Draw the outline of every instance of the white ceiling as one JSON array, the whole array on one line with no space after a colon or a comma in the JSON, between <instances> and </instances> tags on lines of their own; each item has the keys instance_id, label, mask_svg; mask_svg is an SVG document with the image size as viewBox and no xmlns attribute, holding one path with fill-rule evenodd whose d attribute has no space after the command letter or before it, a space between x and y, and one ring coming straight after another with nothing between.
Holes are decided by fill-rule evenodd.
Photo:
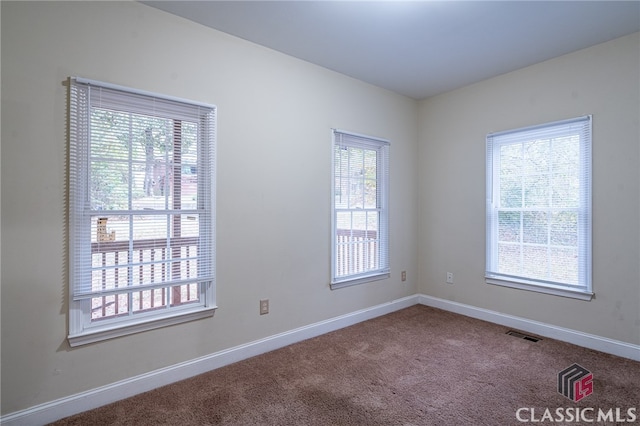
<instances>
[{"instance_id":1,"label":"white ceiling","mask_svg":"<svg viewBox=\"0 0 640 426\"><path fill-rule=\"evenodd\" d=\"M142 1L154 7L341 73L416 99L421 99L632 33L640 31L640 1L355 1L164 1Z\"/></svg>"}]
</instances>

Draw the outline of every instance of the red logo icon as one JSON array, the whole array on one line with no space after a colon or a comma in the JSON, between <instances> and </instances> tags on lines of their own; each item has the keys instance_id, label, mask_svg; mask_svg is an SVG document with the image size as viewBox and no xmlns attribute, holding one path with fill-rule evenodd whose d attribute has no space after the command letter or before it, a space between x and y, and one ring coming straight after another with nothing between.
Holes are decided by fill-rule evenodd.
<instances>
[{"instance_id":1,"label":"red logo icon","mask_svg":"<svg viewBox=\"0 0 640 426\"><path fill-rule=\"evenodd\" d=\"M593 374L578 364L574 364L558 373L558 392L575 402L579 401L593 392Z\"/></svg>"}]
</instances>

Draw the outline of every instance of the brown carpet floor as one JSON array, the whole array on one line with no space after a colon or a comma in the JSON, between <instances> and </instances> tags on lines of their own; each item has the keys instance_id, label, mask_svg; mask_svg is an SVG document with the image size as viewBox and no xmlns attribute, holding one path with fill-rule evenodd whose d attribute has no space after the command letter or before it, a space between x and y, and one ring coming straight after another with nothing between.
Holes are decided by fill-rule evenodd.
<instances>
[{"instance_id":1,"label":"brown carpet floor","mask_svg":"<svg viewBox=\"0 0 640 426\"><path fill-rule=\"evenodd\" d=\"M618 420L633 420L640 425L640 363L550 339L534 342L505 334L509 328L428 307L418 305L268 353L121 401L58 421L55 425L428 425L519 425L516 411L524 406L520 417L536 424L629 424L606 417L601 422L597 421L598 409L613 416L620 407ZM576 403L559 393L557 387L558 372L576 363L593 373L593 393ZM568 422L578 409L585 410L583 418L594 422ZM547 407L557 422L542 417ZM558 423L557 408L566 418Z\"/></svg>"}]
</instances>

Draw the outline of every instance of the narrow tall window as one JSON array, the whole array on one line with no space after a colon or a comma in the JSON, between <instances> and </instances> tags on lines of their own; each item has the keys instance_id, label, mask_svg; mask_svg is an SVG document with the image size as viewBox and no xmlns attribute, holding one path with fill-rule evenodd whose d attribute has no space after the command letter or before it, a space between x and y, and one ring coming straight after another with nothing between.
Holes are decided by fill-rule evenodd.
<instances>
[{"instance_id":1,"label":"narrow tall window","mask_svg":"<svg viewBox=\"0 0 640 426\"><path fill-rule=\"evenodd\" d=\"M214 240L215 107L180 100L73 77L70 81L69 149L70 323L69 343L73 346L212 315L215 308Z\"/></svg>"},{"instance_id":2,"label":"narrow tall window","mask_svg":"<svg viewBox=\"0 0 640 426\"><path fill-rule=\"evenodd\" d=\"M588 300L592 297L591 276L591 115L574 119L521 129L487 135L487 225L486 278L488 283L520 288Z\"/></svg>"},{"instance_id":3,"label":"narrow tall window","mask_svg":"<svg viewBox=\"0 0 640 426\"><path fill-rule=\"evenodd\" d=\"M389 141L333 130L333 142L332 227L333 231L332 252L332 289L389 277L388 218L388 171Z\"/></svg>"}]
</instances>

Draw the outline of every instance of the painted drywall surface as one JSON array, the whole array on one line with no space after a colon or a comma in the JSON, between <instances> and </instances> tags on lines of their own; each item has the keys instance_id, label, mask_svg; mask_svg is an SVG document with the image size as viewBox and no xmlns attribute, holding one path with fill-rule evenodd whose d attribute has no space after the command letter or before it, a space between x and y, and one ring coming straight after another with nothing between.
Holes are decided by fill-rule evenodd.
<instances>
[{"instance_id":1,"label":"painted drywall surface","mask_svg":"<svg viewBox=\"0 0 640 426\"><path fill-rule=\"evenodd\" d=\"M640 116L640 35L634 34L425 100L420 103L419 166L420 290L426 294L626 342L640 344L640 273L639 268L640 132L638 123ZM485 138L488 133L580 116L593 113L593 287L596 297L589 302L484 284L485 250ZM446 271L454 272L454 285L446 284Z\"/></svg>"},{"instance_id":2,"label":"painted drywall surface","mask_svg":"<svg viewBox=\"0 0 640 426\"><path fill-rule=\"evenodd\" d=\"M417 102L133 2L2 2L2 247L2 414L9 413L295 328L417 293L417 275ZM70 74L218 105L217 282L218 312L211 318L72 349L67 344L67 306L65 216L66 88L61 84ZM334 291L329 290L331 133L333 127L391 139L391 279ZM270 315L258 315L258 300L270 298ZM408 272L407 282L399 280L402 269Z\"/></svg>"}]
</instances>

